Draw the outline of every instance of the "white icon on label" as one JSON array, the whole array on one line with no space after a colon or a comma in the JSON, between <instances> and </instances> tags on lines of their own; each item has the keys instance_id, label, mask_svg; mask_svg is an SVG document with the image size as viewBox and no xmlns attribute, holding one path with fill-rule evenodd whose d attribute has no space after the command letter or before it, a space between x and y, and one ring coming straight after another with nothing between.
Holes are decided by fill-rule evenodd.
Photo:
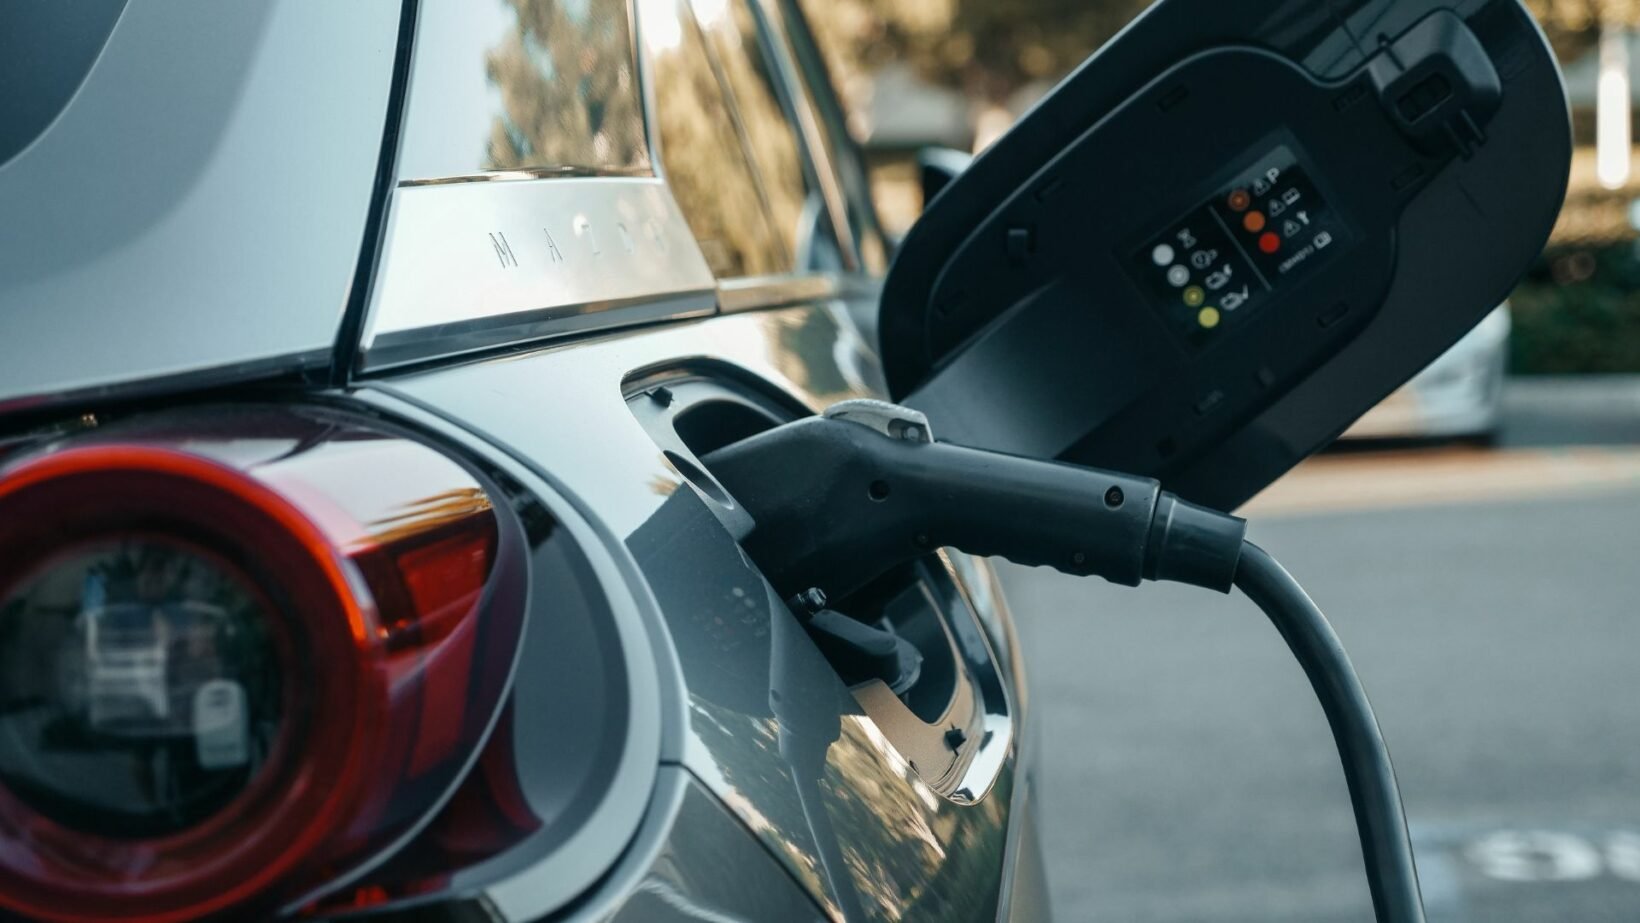
<instances>
[{"instance_id":1,"label":"white icon on label","mask_svg":"<svg viewBox=\"0 0 1640 923\"><path fill-rule=\"evenodd\" d=\"M1300 211L1296 213L1298 218L1304 225L1308 226L1312 222L1308 215L1307 211Z\"/></svg>"},{"instance_id":2,"label":"white icon on label","mask_svg":"<svg viewBox=\"0 0 1640 923\"><path fill-rule=\"evenodd\" d=\"M1164 243L1156 246L1152 253L1153 262L1158 266L1168 266L1174 261L1175 255L1175 250L1169 245Z\"/></svg>"},{"instance_id":3,"label":"white icon on label","mask_svg":"<svg viewBox=\"0 0 1640 923\"><path fill-rule=\"evenodd\" d=\"M242 685L230 680L214 679L201 684L195 692L193 700L193 730L197 761L202 768L213 770L244 766L250 759L245 694Z\"/></svg>"},{"instance_id":4,"label":"white icon on label","mask_svg":"<svg viewBox=\"0 0 1640 923\"><path fill-rule=\"evenodd\" d=\"M1189 229L1185 228L1180 230L1176 236L1181 246L1187 249L1194 248L1198 242Z\"/></svg>"},{"instance_id":5,"label":"white icon on label","mask_svg":"<svg viewBox=\"0 0 1640 923\"><path fill-rule=\"evenodd\" d=\"M1286 237L1291 238L1303 231L1301 225L1296 221L1289 219L1283 224L1283 232Z\"/></svg>"},{"instance_id":6,"label":"white icon on label","mask_svg":"<svg viewBox=\"0 0 1640 923\"><path fill-rule=\"evenodd\" d=\"M1333 241L1332 235L1326 231L1322 231L1315 236L1314 245L1317 250L1323 249L1330 245Z\"/></svg>"},{"instance_id":7,"label":"white icon on label","mask_svg":"<svg viewBox=\"0 0 1640 923\"><path fill-rule=\"evenodd\" d=\"M1182 287L1188 283L1190 278L1190 272L1185 266L1179 265L1175 265L1168 270L1167 275L1167 281L1175 287Z\"/></svg>"},{"instance_id":8,"label":"white icon on label","mask_svg":"<svg viewBox=\"0 0 1640 923\"><path fill-rule=\"evenodd\" d=\"M1246 285L1241 290L1228 292L1221 296L1220 303L1224 311L1234 311L1246 303L1250 297L1250 290Z\"/></svg>"},{"instance_id":9,"label":"white icon on label","mask_svg":"<svg viewBox=\"0 0 1640 923\"><path fill-rule=\"evenodd\" d=\"M1281 169L1273 167L1267 170L1265 174L1270 184L1273 184L1277 182L1281 175Z\"/></svg>"},{"instance_id":10,"label":"white icon on label","mask_svg":"<svg viewBox=\"0 0 1640 923\"><path fill-rule=\"evenodd\" d=\"M1278 216L1284 212L1286 208L1285 204L1279 199L1271 199L1266 209L1270 217L1274 217Z\"/></svg>"},{"instance_id":11,"label":"white icon on label","mask_svg":"<svg viewBox=\"0 0 1640 923\"><path fill-rule=\"evenodd\" d=\"M1288 205L1293 205L1299 202L1301 198L1301 193L1299 189L1295 188L1290 188L1283 193L1282 200Z\"/></svg>"},{"instance_id":12,"label":"white icon on label","mask_svg":"<svg viewBox=\"0 0 1640 923\"><path fill-rule=\"evenodd\" d=\"M1255 180L1252 187L1253 194L1260 196L1267 194L1271 188L1271 182L1261 177Z\"/></svg>"},{"instance_id":13,"label":"white icon on label","mask_svg":"<svg viewBox=\"0 0 1640 923\"><path fill-rule=\"evenodd\" d=\"M1209 268L1217 261L1217 250L1201 250L1192 254L1190 260L1193 266L1200 270L1205 270Z\"/></svg>"},{"instance_id":14,"label":"white icon on label","mask_svg":"<svg viewBox=\"0 0 1640 923\"><path fill-rule=\"evenodd\" d=\"M1226 265L1221 270L1211 273L1206 277L1205 284L1208 289L1215 291L1224 287L1230 282L1232 274L1232 266Z\"/></svg>"}]
</instances>

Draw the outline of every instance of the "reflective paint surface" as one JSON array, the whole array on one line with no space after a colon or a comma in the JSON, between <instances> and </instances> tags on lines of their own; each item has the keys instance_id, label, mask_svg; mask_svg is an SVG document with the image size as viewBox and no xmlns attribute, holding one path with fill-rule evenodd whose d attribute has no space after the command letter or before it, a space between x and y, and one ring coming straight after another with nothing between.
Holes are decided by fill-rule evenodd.
<instances>
[{"instance_id":1,"label":"reflective paint surface","mask_svg":"<svg viewBox=\"0 0 1640 923\"><path fill-rule=\"evenodd\" d=\"M394 193L382 261L362 339L361 362L366 372L425 359L604 327L707 314L714 310L713 278L666 186L657 179L603 178L548 179L522 183L469 183L400 188Z\"/></svg>"},{"instance_id":2,"label":"reflective paint surface","mask_svg":"<svg viewBox=\"0 0 1640 923\"><path fill-rule=\"evenodd\" d=\"M779 921L793 923L825 920L818 906L758 844L710 792L681 770L668 768L663 776L680 776L683 793L676 819L659 855L622 907L610 917L611 923L699 923L703 921ZM672 780L663 777L663 787Z\"/></svg>"},{"instance_id":3,"label":"reflective paint surface","mask_svg":"<svg viewBox=\"0 0 1640 923\"><path fill-rule=\"evenodd\" d=\"M435 182L456 179L500 179L593 172L650 173L649 160L634 51L635 45L628 0L481 0L428 0L418 5L418 30L398 173L400 183Z\"/></svg>"},{"instance_id":4,"label":"reflective paint surface","mask_svg":"<svg viewBox=\"0 0 1640 923\"><path fill-rule=\"evenodd\" d=\"M954 803L931 790L861 708L695 489L661 456L661 450L626 409L621 383L635 371L681 362L698 370L729 362L811 407L879 393L874 360L839 308L807 307L719 317L649 332L415 375L381 384L464 422L539 463L629 548L658 602L688 690L687 731L668 758L683 763L824 905L828 912L868 919L947 919L953 914L987 916L1000 898L1018 745L1008 747L989 794L972 806ZM987 625L1005 616L986 606Z\"/></svg>"},{"instance_id":5,"label":"reflective paint surface","mask_svg":"<svg viewBox=\"0 0 1640 923\"><path fill-rule=\"evenodd\" d=\"M121 16L96 65L63 112L28 149L0 167L0 258L0 410L103 389L185 377L212 383L328 362L359 259L386 117L401 3L397 0L361 0L344 3L132 3Z\"/></svg>"}]
</instances>

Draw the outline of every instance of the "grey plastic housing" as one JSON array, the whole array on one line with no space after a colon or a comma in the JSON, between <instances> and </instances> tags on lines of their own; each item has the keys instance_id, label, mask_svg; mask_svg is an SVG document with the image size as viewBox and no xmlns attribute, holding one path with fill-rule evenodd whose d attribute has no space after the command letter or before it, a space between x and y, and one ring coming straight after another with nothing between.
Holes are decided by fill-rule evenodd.
<instances>
[{"instance_id":1,"label":"grey plastic housing","mask_svg":"<svg viewBox=\"0 0 1640 923\"><path fill-rule=\"evenodd\" d=\"M1361 0L1324 4L1294 0L1162 0L1068 78L936 198L902 245L885 286L880 313L881 345L894 398L925 413L943 441L1154 476L1169 490L1217 509L1234 508L1333 437L1446 349L1500 302L1544 245L1564 196L1572 149L1568 113L1558 68L1537 26L1516 0Z\"/></svg>"}]
</instances>

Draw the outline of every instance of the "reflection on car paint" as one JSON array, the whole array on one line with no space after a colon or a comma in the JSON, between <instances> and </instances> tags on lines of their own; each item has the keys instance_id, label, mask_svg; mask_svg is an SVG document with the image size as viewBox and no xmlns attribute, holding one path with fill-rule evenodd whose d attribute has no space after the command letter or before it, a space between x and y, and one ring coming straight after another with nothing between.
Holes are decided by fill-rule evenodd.
<instances>
[{"instance_id":1,"label":"reflection on car paint","mask_svg":"<svg viewBox=\"0 0 1640 923\"><path fill-rule=\"evenodd\" d=\"M868 919L940 919L989 914L998 899L1015 777L1012 748L987 796L977 805L956 805L929 790L879 733L804 633L776 636L776 628L796 628L793 618L707 506L664 457L627 407L619 384L631 373L688 358L693 367L712 368L726 361L817 409L839 400L880 394L876 361L839 306L808 306L724 316L556 350L425 372L396 380L391 387L503 441L523 456L549 460L554 479L623 540L639 564L672 635L688 696L688 728L676 758L833 913L852 895ZM788 689L776 711L772 678L778 669ZM597 440L566 439L567 434L596 432ZM777 648L786 667L774 666Z\"/></svg>"},{"instance_id":2,"label":"reflection on car paint","mask_svg":"<svg viewBox=\"0 0 1640 923\"><path fill-rule=\"evenodd\" d=\"M955 909L991 906L997 901L1011 771L1005 769L991 794L977 805L961 806L935 795L871 722L778 597L698 496L682 490L673 492L654 515L627 540L668 620L689 687L691 725L716 778L707 780L753 829L772 840L787 867L847 919L943 918Z\"/></svg>"},{"instance_id":3,"label":"reflection on car paint","mask_svg":"<svg viewBox=\"0 0 1640 923\"><path fill-rule=\"evenodd\" d=\"M420 5L416 54L412 55L413 84L439 87L440 93L410 94L399 166L400 183L433 183L465 178L500 179L607 173L644 176L650 169L629 7L625 0L584 0L574 4L545 0L495 0L480 4L430 0Z\"/></svg>"}]
</instances>

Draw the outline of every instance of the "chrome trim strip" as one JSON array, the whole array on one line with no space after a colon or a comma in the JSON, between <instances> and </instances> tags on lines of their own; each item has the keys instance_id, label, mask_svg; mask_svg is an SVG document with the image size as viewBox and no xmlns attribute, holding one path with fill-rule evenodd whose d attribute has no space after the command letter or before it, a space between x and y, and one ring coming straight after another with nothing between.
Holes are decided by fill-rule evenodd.
<instances>
[{"instance_id":1,"label":"chrome trim strip","mask_svg":"<svg viewBox=\"0 0 1640 923\"><path fill-rule=\"evenodd\" d=\"M368 372L582 331L712 314L715 306L714 280L697 244L664 182L657 178L601 177L404 187L395 191L378 282L361 341L360 371Z\"/></svg>"},{"instance_id":2,"label":"chrome trim strip","mask_svg":"<svg viewBox=\"0 0 1640 923\"><path fill-rule=\"evenodd\" d=\"M836 275L809 275L744 277L724 280L718 283L718 300L722 313L732 313L788 306L834 299L843 294L843 288Z\"/></svg>"},{"instance_id":3,"label":"chrome trim strip","mask_svg":"<svg viewBox=\"0 0 1640 923\"><path fill-rule=\"evenodd\" d=\"M590 331L711 315L714 301L709 291L587 302L512 313L501 319L482 318L387 335L379 338L365 355L364 372L379 372L437 359L456 357L520 343L524 344Z\"/></svg>"},{"instance_id":4,"label":"chrome trim strip","mask_svg":"<svg viewBox=\"0 0 1640 923\"><path fill-rule=\"evenodd\" d=\"M592 178L607 177L626 178L655 176L654 171L648 167L622 168L569 165L522 168L477 172L437 177L404 179L397 180L398 187L409 187L476 182L512 182L554 178Z\"/></svg>"}]
</instances>

